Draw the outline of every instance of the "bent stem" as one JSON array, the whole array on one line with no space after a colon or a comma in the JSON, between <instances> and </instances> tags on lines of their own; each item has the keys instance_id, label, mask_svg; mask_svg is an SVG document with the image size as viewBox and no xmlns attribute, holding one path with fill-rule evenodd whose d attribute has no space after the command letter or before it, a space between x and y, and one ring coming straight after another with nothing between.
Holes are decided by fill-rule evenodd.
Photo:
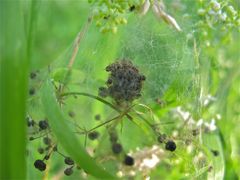
<instances>
[{"instance_id":1,"label":"bent stem","mask_svg":"<svg viewBox=\"0 0 240 180\"><path fill-rule=\"evenodd\" d=\"M73 95L73 96L75 95L79 95L89 97L99 101L110 107L120 113L122 113L122 111L118 108L112 104L105 100L99 97L88 93L80 92L70 92L68 93L63 93L60 95L60 99L62 97ZM129 120L132 120L132 117L127 113L125 114Z\"/></svg>"},{"instance_id":2,"label":"bent stem","mask_svg":"<svg viewBox=\"0 0 240 180\"><path fill-rule=\"evenodd\" d=\"M89 97L99 101L110 107L120 113L123 115L121 115L120 115L101 124L96 127L95 127L89 131L89 132L108 123L112 121L121 117L122 116L122 118L125 114L127 118L132 121L133 118L128 114L129 110L131 110L134 105L132 106L122 114L121 110L120 110L115 106L107 101L99 97L88 93L80 92L67 92L69 93L64 93L60 95L60 98L67 96L75 95L79 95ZM146 119L138 112L134 110L133 112L137 114L137 116L141 119L153 130L156 135L157 133L153 125Z\"/></svg>"}]
</instances>

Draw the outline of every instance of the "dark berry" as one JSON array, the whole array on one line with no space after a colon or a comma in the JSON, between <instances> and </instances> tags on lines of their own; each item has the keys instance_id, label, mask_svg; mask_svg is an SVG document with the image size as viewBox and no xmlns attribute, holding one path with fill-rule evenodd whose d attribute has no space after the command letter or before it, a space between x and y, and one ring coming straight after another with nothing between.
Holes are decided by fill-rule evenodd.
<instances>
[{"instance_id":1,"label":"dark berry","mask_svg":"<svg viewBox=\"0 0 240 180\"><path fill-rule=\"evenodd\" d=\"M34 95L35 93L35 89L34 88L30 88L29 93L29 95Z\"/></svg>"},{"instance_id":2,"label":"dark berry","mask_svg":"<svg viewBox=\"0 0 240 180\"><path fill-rule=\"evenodd\" d=\"M44 156L44 159L47 160L50 158L50 154L48 154Z\"/></svg>"},{"instance_id":3,"label":"dark berry","mask_svg":"<svg viewBox=\"0 0 240 180\"><path fill-rule=\"evenodd\" d=\"M166 134L162 134L160 135L159 135L157 139L159 143L163 143L166 139Z\"/></svg>"},{"instance_id":4,"label":"dark berry","mask_svg":"<svg viewBox=\"0 0 240 180\"><path fill-rule=\"evenodd\" d=\"M34 137L29 137L30 142L31 141L34 140Z\"/></svg>"},{"instance_id":5,"label":"dark berry","mask_svg":"<svg viewBox=\"0 0 240 180\"><path fill-rule=\"evenodd\" d=\"M46 120L43 120L39 121L39 124L40 130L44 130L48 128L48 122Z\"/></svg>"},{"instance_id":6,"label":"dark berry","mask_svg":"<svg viewBox=\"0 0 240 180\"><path fill-rule=\"evenodd\" d=\"M108 92L107 88L101 87L100 86L98 94L99 96L104 98L108 96Z\"/></svg>"},{"instance_id":7,"label":"dark berry","mask_svg":"<svg viewBox=\"0 0 240 180\"><path fill-rule=\"evenodd\" d=\"M118 138L117 134L115 132L111 132L110 135L110 141L114 143L117 142Z\"/></svg>"},{"instance_id":8,"label":"dark berry","mask_svg":"<svg viewBox=\"0 0 240 180\"><path fill-rule=\"evenodd\" d=\"M134 11L135 7L133 4L131 7L130 5L129 11L132 11L130 12Z\"/></svg>"},{"instance_id":9,"label":"dark berry","mask_svg":"<svg viewBox=\"0 0 240 180\"><path fill-rule=\"evenodd\" d=\"M127 155L126 155L124 160L124 164L130 166L134 165L134 160L131 156Z\"/></svg>"},{"instance_id":10,"label":"dark berry","mask_svg":"<svg viewBox=\"0 0 240 180\"><path fill-rule=\"evenodd\" d=\"M31 72L30 74L30 78L33 79L35 79L37 75L35 72Z\"/></svg>"},{"instance_id":11,"label":"dark berry","mask_svg":"<svg viewBox=\"0 0 240 180\"><path fill-rule=\"evenodd\" d=\"M51 143L51 139L49 137L45 137L44 136L43 141L45 145L50 145Z\"/></svg>"},{"instance_id":12,"label":"dark berry","mask_svg":"<svg viewBox=\"0 0 240 180\"><path fill-rule=\"evenodd\" d=\"M51 145L49 145L44 149L47 151L49 151L51 149Z\"/></svg>"},{"instance_id":13,"label":"dark berry","mask_svg":"<svg viewBox=\"0 0 240 180\"><path fill-rule=\"evenodd\" d=\"M74 163L74 162L70 157L66 157L64 160L65 164L69 165L73 165Z\"/></svg>"},{"instance_id":14,"label":"dark berry","mask_svg":"<svg viewBox=\"0 0 240 180\"><path fill-rule=\"evenodd\" d=\"M69 111L68 113L69 117L73 117L71 118L75 117L75 113L73 111Z\"/></svg>"},{"instance_id":15,"label":"dark berry","mask_svg":"<svg viewBox=\"0 0 240 180\"><path fill-rule=\"evenodd\" d=\"M44 153L44 149L40 147L38 149L39 154L43 154Z\"/></svg>"},{"instance_id":16,"label":"dark berry","mask_svg":"<svg viewBox=\"0 0 240 180\"><path fill-rule=\"evenodd\" d=\"M53 151L58 151L57 146L56 144L53 148Z\"/></svg>"},{"instance_id":17,"label":"dark berry","mask_svg":"<svg viewBox=\"0 0 240 180\"><path fill-rule=\"evenodd\" d=\"M95 115L95 120L101 120L101 116L102 115L99 114Z\"/></svg>"},{"instance_id":18,"label":"dark berry","mask_svg":"<svg viewBox=\"0 0 240 180\"><path fill-rule=\"evenodd\" d=\"M168 141L167 142L165 146L165 149L171 151L175 151L176 147L176 143L174 141L170 140Z\"/></svg>"},{"instance_id":19,"label":"dark berry","mask_svg":"<svg viewBox=\"0 0 240 180\"><path fill-rule=\"evenodd\" d=\"M108 79L106 83L108 85L112 84L112 79Z\"/></svg>"},{"instance_id":20,"label":"dark berry","mask_svg":"<svg viewBox=\"0 0 240 180\"><path fill-rule=\"evenodd\" d=\"M36 168L41 171L44 171L46 168L46 163L45 165L44 161L40 160L36 160L34 163L35 168Z\"/></svg>"},{"instance_id":21,"label":"dark berry","mask_svg":"<svg viewBox=\"0 0 240 180\"><path fill-rule=\"evenodd\" d=\"M68 168L67 167L64 171L64 174L68 176L70 176L73 172L72 167Z\"/></svg>"},{"instance_id":22,"label":"dark berry","mask_svg":"<svg viewBox=\"0 0 240 180\"><path fill-rule=\"evenodd\" d=\"M199 134L199 130L198 129L194 129L193 131L192 129L192 134L193 136L197 136Z\"/></svg>"},{"instance_id":23,"label":"dark berry","mask_svg":"<svg viewBox=\"0 0 240 180\"><path fill-rule=\"evenodd\" d=\"M27 119L27 123L28 127L34 126L35 122L35 121L28 117Z\"/></svg>"},{"instance_id":24,"label":"dark berry","mask_svg":"<svg viewBox=\"0 0 240 180\"><path fill-rule=\"evenodd\" d=\"M88 137L90 140L94 140L98 138L99 137L99 133L96 131L92 131L94 132L90 132L88 135Z\"/></svg>"},{"instance_id":25,"label":"dark berry","mask_svg":"<svg viewBox=\"0 0 240 180\"><path fill-rule=\"evenodd\" d=\"M112 146L112 149L113 153L118 154L122 152L122 145L118 143L114 143Z\"/></svg>"},{"instance_id":26,"label":"dark berry","mask_svg":"<svg viewBox=\"0 0 240 180\"><path fill-rule=\"evenodd\" d=\"M211 152L212 152L214 156L218 156L219 154L220 153L216 150L211 150Z\"/></svg>"}]
</instances>

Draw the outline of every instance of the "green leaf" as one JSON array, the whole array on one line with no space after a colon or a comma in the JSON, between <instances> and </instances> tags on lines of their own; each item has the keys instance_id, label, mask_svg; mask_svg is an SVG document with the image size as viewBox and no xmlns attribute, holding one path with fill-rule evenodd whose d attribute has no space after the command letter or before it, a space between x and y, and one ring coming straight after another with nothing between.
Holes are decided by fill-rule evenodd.
<instances>
[{"instance_id":1,"label":"green leaf","mask_svg":"<svg viewBox=\"0 0 240 180\"><path fill-rule=\"evenodd\" d=\"M58 140L61 145L72 158L87 172L95 177L107 179L114 178L114 176L113 176L104 170L99 166L96 163L88 154L83 147L71 129L70 125L66 120L63 113L59 107L57 103L56 98L53 87L49 79L43 86L42 100L43 106L44 104L44 109L49 121L51 127Z\"/></svg>"},{"instance_id":2,"label":"green leaf","mask_svg":"<svg viewBox=\"0 0 240 180\"><path fill-rule=\"evenodd\" d=\"M52 74L52 78L54 79L54 81L64 84L67 83L71 83L76 84L74 83L79 83L83 82L83 81L85 77L84 73L79 70L73 69L69 70L68 68L60 68L56 69Z\"/></svg>"},{"instance_id":3,"label":"green leaf","mask_svg":"<svg viewBox=\"0 0 240 180\"><path fill-rule=\"evenodd\" d=\"M0 1L0 23L1 21L0 30L0 53L0 100L0 152L0 179L25 179L26 175L26 166L25 157L26 151L25 147L26 143L26 123L25 118L26 106L27 86L28 76L29 60L27 56L26 41L24 30L23 16L20 1Z\"/></svg>"},{"instance_id":4,"label":"green leaf","mask_svg":"<svg viewBox=\"0 0 240 180\"><path fill-rule=\"evenodd\" d=\"M206 147L209 148L210 152L211 150L215 150L219 152L219 155L217 156L212 155L212 152L211 154L212 156L210 157L212 164L213 167L212 172L208 173L208 179L221 180L225 179L224 178L225 166L225 162L223 152L222 143L220 137L218 133L210 133L212 134L207 134L203 135L203 142Z\"/></svg>"}]
</instances>

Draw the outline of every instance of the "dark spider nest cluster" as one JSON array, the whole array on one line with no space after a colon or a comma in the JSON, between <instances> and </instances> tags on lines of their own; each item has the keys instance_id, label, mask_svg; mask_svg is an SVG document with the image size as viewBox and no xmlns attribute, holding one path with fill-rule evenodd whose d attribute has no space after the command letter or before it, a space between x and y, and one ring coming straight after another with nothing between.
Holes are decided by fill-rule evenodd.
<instances>
[{"instance_id":1,"label":"dark spider nest cluster","mask_svg":"<svg viewBox=\"0 0 240 180\"><path fill-rule=\"evenodd\" d=\"M133 65L131 61L124 59L123 59L107 66L106 69L107 72L110 72L108 79L106 82L107 87L100 87L99 90L99 96L103 97L107 97L108 96L114 99L117 104L121 104L125 102L130 102L130 103L141 96L141 93L143 82L146 78L144 75L140 74L138 68Z\"/></svg>"}]
</instances>

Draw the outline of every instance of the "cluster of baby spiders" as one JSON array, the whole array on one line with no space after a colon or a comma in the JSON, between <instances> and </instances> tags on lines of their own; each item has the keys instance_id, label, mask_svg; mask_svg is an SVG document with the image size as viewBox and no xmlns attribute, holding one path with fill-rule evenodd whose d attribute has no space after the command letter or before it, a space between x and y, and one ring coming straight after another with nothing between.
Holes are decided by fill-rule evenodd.
<instances>
[{"instance_id":1,"label":"cluster of baby spiders","mask_svg":"<svg viewBox=\"0 0 240 180\"><path fill-rule=\"evenodd\" d=\"M128 117L126 118L132 122L133 118L130 114L132 111L148 125L152 129L154 133L157 137L157 141L162 144L163 142L165 145L165 149L169 151L175 151L177 147L175 142L165 134L160 133L158 129L145 118L141 114L134 110L134 106L133 101L141 96L141 92L143 85L143 83L147 78L139 72L138 68L133 65L131 61L124 59L116 62L106 67L106 71L110 73L108 78L106 82L106 87L99 87L99 96L95 96L87 93L76 92L63 92L61 86L61 93L57 92L56 91L59 103L62 103L66 97L71 96L75 96L80 95L89 97L99 101L110 107L119 113L117 116L106 121L105 121L89 130L84 129L79 126L80 130L76 133L80 135L85 135L85 146L87 137L91 140L96 140L100 137L100 133L96 130L102 126L106 126L108 133L111 146L111 150L114 155L124 157L123 164L127 166L134 166L135 162L134 158L124 151L122 144L119 141L118 134L116 130L116 127L123 118L124 117ZM64 172L65 175L72 175L74 166L75 167L80 170L80 166L76 164L71 158L66 156L58 150L57 146L57 142L55 142L49 125L47 119L42 120L37 123L29 117L27 123L30 128L34 129L33 134L29 138L30 142L36 139L42 139L46 147L39 147L37 151L41 154L45 154L43 159L37 159L34 163L35 168L43 172L46 168L46 162L51 156L54 153L60 154L64 159L64 163L68 165ZM69 111L68 115L72 118L75 116L75 112ZM113 101L112 103L109 102L104 99L102 99L106 97L110 97ZM101 120L101 116L96 114L95 118L97 121ZM58 92L59 88L56 89ZM147 108L147 106L142 106Z\"/></svg>"}]
</instances>

